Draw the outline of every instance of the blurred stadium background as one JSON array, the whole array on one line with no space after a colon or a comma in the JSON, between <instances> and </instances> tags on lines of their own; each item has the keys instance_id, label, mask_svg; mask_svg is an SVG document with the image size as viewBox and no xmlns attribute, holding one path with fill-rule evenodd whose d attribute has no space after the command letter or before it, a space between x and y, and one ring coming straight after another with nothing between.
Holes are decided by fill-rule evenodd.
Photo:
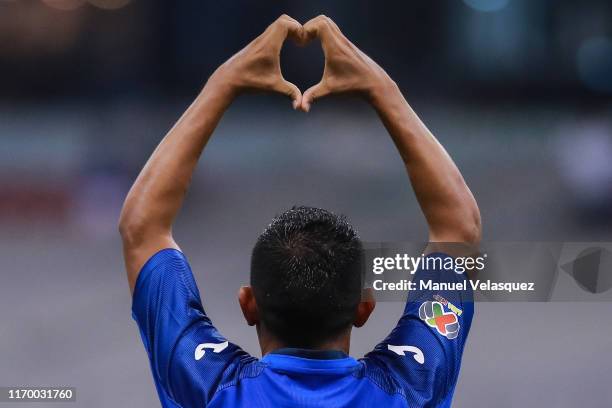
<instances>
[{"instance_id":1,"label":"blurred stadium background","mask_svg":"<svg viewBox=\"0 0 612 408\"><path fill-rule=\"evenodd\" d=\"M381 64L400 85L411 104L454 157L480 203L486 241L612 241L612 4L607 0L446 0L431 2L387 1L256 1L0 0L0 258L3 264L0 288L0 385L76 385L78 407L158 406L145 353L131 317L129 292L125 281L116 224L123 197L146 158L216 67L255 36L283 12L303 21L323 12L334 19L350 39ZM209 315L225 335L258 356L255 331L244 325L234 296L240 284L247 283L251 244L274 214L295 204L317 205L348 215L366 241L423 241L425 228L397 153L374 113L363 102L341 98L319 101L308 115L291 111L289 101L276 96L246 95L230 109L208 147L176 229L177 238L191 260ZM479 304L456 395L454 407L612 407L612 391L609 384L612 317L596 303ZM318 81L324 63L318 43L301 50L288 43L283 52L283 74L303 89ZM400 314L401 303L379 304L368 326L355 332L352 355L360 356L387 334Z\"/></svg>"}]
</instances>

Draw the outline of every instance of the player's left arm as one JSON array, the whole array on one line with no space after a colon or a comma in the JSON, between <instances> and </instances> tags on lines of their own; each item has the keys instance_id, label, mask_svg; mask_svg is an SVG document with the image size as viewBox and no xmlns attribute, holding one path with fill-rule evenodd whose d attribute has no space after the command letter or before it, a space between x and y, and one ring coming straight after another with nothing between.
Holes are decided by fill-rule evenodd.
<instances>
[{"instance_id":1,"label":"player's left arm","mask_svg":"<svg viewBox=\"0 0 612 408\"><path fill-rule=\"evenodd\" d=\"M183 202L194 170L202 152L223 114L238 94L246 90L262 90L278 92L291 97L295 108L301 102L301 94L298 88L284 79L281 74L279 57L282 44L288 36L301 41L302 25L288 16L281 16L258 37L217 69L209 79L199 95L157 147L137 178L127 196L121 212L119 228L123 243L124 257L130 288L133 292L140 269L150 257L161 249L170 248L179 249L172 233L172 224Z\"/></svg>"},{"instance_id":2,"label":"player's left arm","mask_svg":"<svg viewBox=\"0 0 612 408\"><path fill-rule=\"evenodd\" d=\"M206 406L214 395L216 388L230 365L245 363L252 358L236 344L231 343L220 334L204 311L200 295L187 258L180 252L172 234L172 224L182 204L198 159L221 117L236 96L245 90L265 90L278 92L290 96L297 107L302 96L297 87L282 78L279 59L280 50L286 37L300 37L302 26L288 16L282 16L268 27L262 34L217 69L196 99L161 142L144 167L127 196L121 215L119 228L122 236L128 280L133 294L132 313L139 327L143 343L151 363L151 369L163 406L191 406Z\"/></svg>"}]
</instances>

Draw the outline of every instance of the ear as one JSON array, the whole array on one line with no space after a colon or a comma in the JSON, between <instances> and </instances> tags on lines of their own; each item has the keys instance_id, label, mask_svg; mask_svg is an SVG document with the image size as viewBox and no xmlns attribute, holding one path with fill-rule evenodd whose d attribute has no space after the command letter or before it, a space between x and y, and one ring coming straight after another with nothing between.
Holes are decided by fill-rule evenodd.
<instances>
[{"instance_id":1,"label":"ear","mask_svg":"<svg viewBox=\"0 0 612 408\"><path fill-rule=\"evenodd\" d=\"M363 290L362 299L357 308L353 325L356 327L362 327L367 321L371 314L375 308L376 304L372 288L367 288Z\"/></svg>"},{"instance_id":2,"label":"ear","mask_svg":"<svg viewBox=\"0 0 612 408\"><path fill-rule=\"evenodd\" d=\"M248 325L252 326L259 323L259 315L257 306L254 294L252 288L249 286L243 286L239 289L238 296L238 300L244 317Z\"/></svg>"}]
</instances>

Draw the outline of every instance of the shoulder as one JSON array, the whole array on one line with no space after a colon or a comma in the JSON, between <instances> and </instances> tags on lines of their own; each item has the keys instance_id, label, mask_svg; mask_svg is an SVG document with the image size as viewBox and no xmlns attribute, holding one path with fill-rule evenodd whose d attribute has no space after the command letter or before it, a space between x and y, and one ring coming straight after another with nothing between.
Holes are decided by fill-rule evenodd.
<instances>
[{"instance_id":1,"label":"shoulder","mask_svg":"<svg viewBox=\"0 0 612 408\"><path fill-rule=\"evenodd\" d=\"M398 394L404 397L407 397L401 384L385 365L375 359L367 357L359 359L360 369L356 371L354 375L358 378L364 378L370 381L380 389L388 394Z\"/></svg>"},{"instance_id":2,"label":"shoulder","mask_svg":"<svg viewBox=\"0 0 612 408\"><path fill-rule=\"evenodd\" d=\"M436 373L426 368L415 368L411 370L396 370L391 366L378 359L367 356L360 360L364 365L363 375L380 389L390 395L398 395L402 397L410 407L429 407L440 406L444 399L444 393L440 393L440 385L436 383Z\"/></svg>"},{"instance_id":3,"label":"shoulder","mask_svg":"<svg viewBox=\"0 0 612 408\"><path fill-rule=\"evenodd\" d=\"M215 331L211 331L209 324L203 321L195 324L189 328L178 342L174 350L170 367L170 388L175 399L185 406L205 406L220 392L237 384L244 379L258 376L264 368L257 358L251 356L237 345L228 341Z\"/></svg>"},{"instance_id":4,"label":"shoulder","mask_svg":"<svg viewBox=\"0 0 612 408\"><path fill-rule=\"evenodd\" d=\"M216 392L220 392L228 388L238 385L242 380L250 378L255 378L262 374L267 366L267 364L254 357L246 355L238 359L225 370L222 375L218 386Z\"/></svg>"}]
</instances>

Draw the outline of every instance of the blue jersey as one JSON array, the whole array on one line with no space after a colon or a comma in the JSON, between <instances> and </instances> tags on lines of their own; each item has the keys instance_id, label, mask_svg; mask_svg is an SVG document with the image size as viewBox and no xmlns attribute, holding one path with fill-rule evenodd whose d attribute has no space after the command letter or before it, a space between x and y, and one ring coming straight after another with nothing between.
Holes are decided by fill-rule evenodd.
<instances>
[{"instance_id":1,"label":"blue jersey","mask_svg":"<svg viewBox=\"0 0 612 408\"><path fill-rule=\"evenodd\" d=\"M142 339L149 357L154 380L162 405L166 407L408 407L449 407L457 380L463 351L473 314L473 301L466 293L425 290L410 296L402 316L393 331L364 358L357 360L339 351L319 351L295 349L279 349L259 359L253 357L219 333L205 312L188 261L179 250L165 249L152 256L143 267L137 280L133 300L133 316L139 326ZM467 281L464 276L456 273L429 270L417 272L422 279ZM450 274L441 279L441 273Z\"/></svg>"}]
</instances>

